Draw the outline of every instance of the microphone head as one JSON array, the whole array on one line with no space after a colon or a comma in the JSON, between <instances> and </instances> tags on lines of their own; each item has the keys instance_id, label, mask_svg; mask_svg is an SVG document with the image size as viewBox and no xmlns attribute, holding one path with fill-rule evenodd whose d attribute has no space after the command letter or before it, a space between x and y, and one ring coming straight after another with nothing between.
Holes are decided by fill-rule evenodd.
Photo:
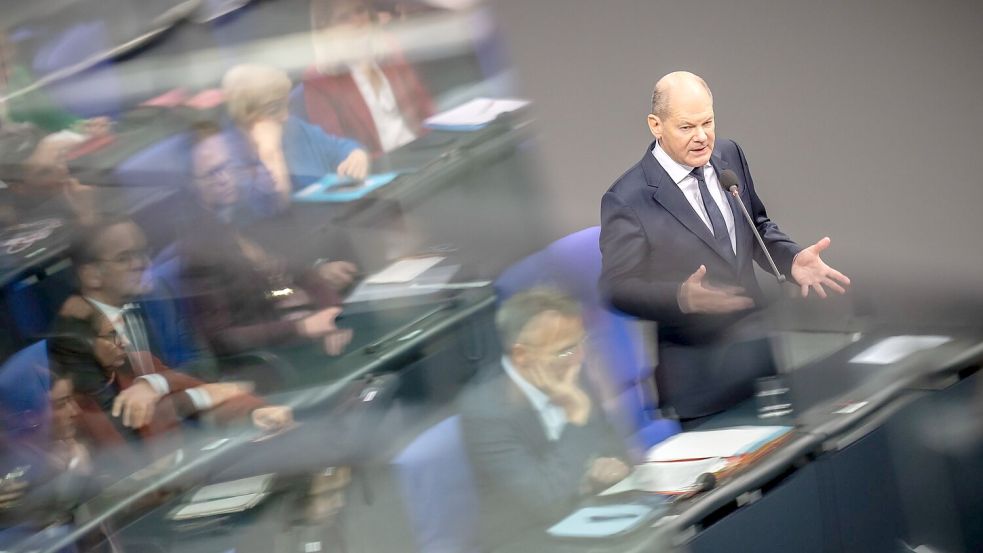
<instances>
[{"instance_id":1,"label":"microphone head","mask_svg":"<svg viewBox=\"0 0 983 553\"><path fill-rule=\"evenodd\" d=\"M736 174L733 170L727 169L720 173L719 180L721 187L725 190L732 192L736 192L739 186L739 181Z\"/></svg>"},{"instance_id":2,"label":"microphone head","mask_svg":"<svg viewBox=\"0 0 983 553\"><path fill-rule=\"evenodd\" d=\"M702 473L697 479L695 483L695 491L699 493L711 490L716 487L717 481L716 476L712 473Z\"/></svg>"}]
</instances>

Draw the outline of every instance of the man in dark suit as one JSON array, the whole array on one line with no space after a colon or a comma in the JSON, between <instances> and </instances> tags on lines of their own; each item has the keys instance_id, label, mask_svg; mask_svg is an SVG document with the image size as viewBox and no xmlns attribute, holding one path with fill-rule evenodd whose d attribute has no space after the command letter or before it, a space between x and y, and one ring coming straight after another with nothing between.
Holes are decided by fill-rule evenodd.
<instances>
[{"instance_id":1,"label":"man in dark suit","mask_svg":"<svg viewBox=\"0 0 983 553\"><path fill-rule=\"evenodd\" d=\"M624 447L616 431L605 420L603 410L586 380L582 378L584 332L579 306L569 298L550 290L534 290L517 294L503 304L495 320L505 352L500 365L494 365L460 397L463 434L475 474L481 504L480 540L488 550L532 526L546 527L573 511L580 496L603 489L627 476L629 469L624 460Z\"/></svg>"},{"instance_id":2,"label":"man in dark suit","mask_svg":"<svg viewBox=\"0 0 983 553\"><path fill-rule=\"evenodd\" d=\"M811 290L826 298L825 286L842 294L850 279L824 263L819 254L831 244L828 237L803 250L772 222L755 190L744 152L731 140L716 141L712 94L702 78L687 72L674 72L660 79L655 87L648 123L656 141L649 145L641 159L612 185L602 198L600 247L603 255L602 288L613 305L626 313L658 322L659 365L655 375L663 408L687 423L727 408L751 395L755 378L775 372L770 350L765 340L740 340L733 335L738 323L764 302L753 272L752 259L768 271L767 261L743 219L735 199L720 188L718 175L729 168L737 174L740 194L780 271L797 283L804 298Z\"/></svg>"}]
</instances>

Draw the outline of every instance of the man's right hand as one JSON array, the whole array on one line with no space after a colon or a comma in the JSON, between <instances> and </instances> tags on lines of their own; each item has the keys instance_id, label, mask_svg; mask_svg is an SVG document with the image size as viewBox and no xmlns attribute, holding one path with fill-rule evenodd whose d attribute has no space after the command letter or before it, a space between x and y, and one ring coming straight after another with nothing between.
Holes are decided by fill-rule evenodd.
<instances>
[{"instance_id":1,"label":"man's right hand","mask_svg":"<svg viewBox=\"0 0 983 553\"><path fill-rule=\"evenodd\" d=\"M341 307L330 307L317 312L304 318L297 323L297 330L300 335L309 338L321 337L334 332L338 331L335 321L342 311Z\"/></svg>"},{"instance_id":2,"label":"man's right hand","mask_svg":"<svg viewBox=\"0 0 983 553\"><path fill-rule=\"evenodd\" d=\"M743 288L728 286L712 286L705 282L707 271L705 265L701 265L698 269L683 282L679 290L677 299L680 309L685 313L704 313L721 314L749 309L753 307L754 303L749 297L745 296Z\"/></svg>"},{"instance_id":3,"label":"man's right hand","mask_svg":"<svg viewBox=\"0 0 983 553\"><path fill-rule=\"evenodd\" d=\"M587 394L579 385L580 365L573 365L561 373L557 373L552 367L540 366L530 367L527 375L530 383L545 393L554 404L563 408L570 423L576 426L582 426L586 424L590 416L592 406L590 398Z\"/></svg>"}]
</instances>

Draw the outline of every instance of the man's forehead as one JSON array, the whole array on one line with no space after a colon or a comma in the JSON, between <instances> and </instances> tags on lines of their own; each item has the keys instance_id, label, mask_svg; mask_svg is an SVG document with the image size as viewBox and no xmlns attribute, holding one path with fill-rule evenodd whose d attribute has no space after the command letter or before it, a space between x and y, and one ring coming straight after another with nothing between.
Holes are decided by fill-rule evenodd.
<instances>
[{"instance_id":1,"label":"man's forehead","mask_svg":"<svg viewBox=\"0 0 983 553\"><path fill-rule=\"evenodd\" d=\"M565 339L576 338L583 333L583 325L580 317L567 315L554 311L545 311L532 318L523 329L521 333L524 342L538 346Z\"/></svg>"},{"instance_id":2,"label":"man's forehead","mask_svg":"<svg viewBox=\"0 0 983 553\"><path fill-rule=\"evenodd\" d=\"M145 238L139 228L134 224L130 222L122 222L105 229L97 241L97 248L105 252L121 252L134 247L142 247L146 242Z\"/></svg>"}]
</instances>

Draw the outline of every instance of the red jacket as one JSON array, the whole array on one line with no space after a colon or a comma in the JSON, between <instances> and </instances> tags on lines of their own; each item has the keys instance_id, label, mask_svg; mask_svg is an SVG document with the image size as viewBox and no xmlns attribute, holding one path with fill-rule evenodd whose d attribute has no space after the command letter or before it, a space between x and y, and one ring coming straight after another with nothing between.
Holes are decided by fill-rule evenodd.
<instances>
[{"instance_id":1,"label":"red jacket","mask_svg":"<svg viewBox=\"0 0 983 553\"><path fill-rule=\"evenodd\" d=\"M350 73L322 74L312 67L304 73L304 99L309 121L320 126L328 133L357 140L367 148L374 158L383 153L376 127L368 107ZM391 87L400 112L410 129L418 135L423 134L422 122L434 113L433 101L413 67L400 55L394 55L379 64Z\"/></svg>"}]
</instances>

